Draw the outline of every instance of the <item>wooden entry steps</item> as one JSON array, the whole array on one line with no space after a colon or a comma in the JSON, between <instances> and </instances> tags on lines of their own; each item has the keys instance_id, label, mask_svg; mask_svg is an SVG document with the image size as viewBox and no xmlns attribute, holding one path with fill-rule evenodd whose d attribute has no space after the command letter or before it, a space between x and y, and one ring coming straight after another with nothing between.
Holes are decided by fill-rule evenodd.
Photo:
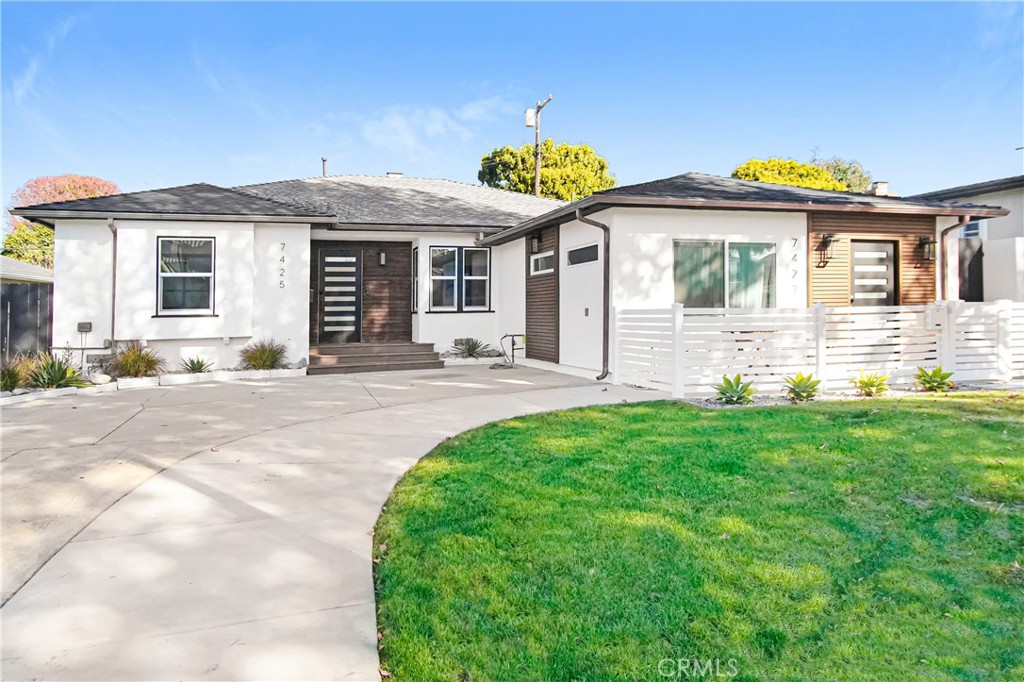
<instances>
[{"instance_id":1,"label":"wooden entry steps","mask_svg":"<svg viewBox=\"0 0 1024 682\"><path fill-rule=\"evenodd\" d=\"M322 345L310 347L308 374L330 374L427 369L444 369L444 362L434 350L434 343L356 343L333 345Z\"/></svg>"}]
</instances>

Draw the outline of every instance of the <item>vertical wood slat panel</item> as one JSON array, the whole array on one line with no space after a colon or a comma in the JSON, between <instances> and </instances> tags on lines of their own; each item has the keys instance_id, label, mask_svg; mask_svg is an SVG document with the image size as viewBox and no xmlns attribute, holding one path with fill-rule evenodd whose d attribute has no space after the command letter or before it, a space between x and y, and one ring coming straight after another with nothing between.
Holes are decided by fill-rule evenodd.
<instances>
[{"instance_id":1,"label":"vertical wood slat panel","mask_svg":"<svg viewBox=\"0 0 1024 682\"><path fill-rule=\"evenodd\" d=\"M527 242L525 267L526 277L526 358L558 363L559 357L559 285L560 263L558 235L559 228L555 226L541 231L541 247L539 253L554 251L554 272L531 277L530 270L530 260L531 254L529 236Z\"/></svg>"},{"instance_id":2,"label":"vertical wood slat panel","mask_svg":"<svg viewBox=\"0 0 1024 682\"><path fill-rule=\"evenodd\" d=\"M361 342L410 342L412 338L411 300L412 276L412 246L410 242L324 241L313 241L311 247L310 290L310 343L317 344L317 327L320 313L317 294L319 284L318 280L320 251L324 249L358 249L362 251L362 289ZM381 267L379 260L379 251L385 252L386 264Z\"/></svg>"},{"instance_id":3,"label":"vertical wood slat panel","mask_svg":"<svg viewBox=\"0 0 1024 682\"><path fill-rule=\"evenodd\" d=\"M935 239L935 217L892 214L871 214L809 213L809 237L810 302L820 302L830 306L847 306L851 304L850 261L850 241L856 239L885 240L897 242L897 302L901 305L920 305L936 301L935 286L936 261L926 261L921 258L918 243L921 236ZM836 235L835 256L821 267L816 249L825 233Z\"/></svg>"}]
</instances>

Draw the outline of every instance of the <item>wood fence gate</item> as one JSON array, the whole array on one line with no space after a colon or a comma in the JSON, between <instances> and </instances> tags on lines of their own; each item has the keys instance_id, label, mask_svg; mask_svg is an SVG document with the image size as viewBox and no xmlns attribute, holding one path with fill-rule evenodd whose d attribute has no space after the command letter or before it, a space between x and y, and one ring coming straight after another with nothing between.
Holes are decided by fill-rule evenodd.
<instances>
[{"instance_id":1,"label":"wood fence gate","mask_svg":"<svg viewBox=\"0 0 1024 682\"><path fill-rule=\"evenodd\" d=\"M0 361L7 363L19 354L28 354L40 351L49 351L52 343L52 284L38 284L0 284Z\"/></svg>"}]
</instances>

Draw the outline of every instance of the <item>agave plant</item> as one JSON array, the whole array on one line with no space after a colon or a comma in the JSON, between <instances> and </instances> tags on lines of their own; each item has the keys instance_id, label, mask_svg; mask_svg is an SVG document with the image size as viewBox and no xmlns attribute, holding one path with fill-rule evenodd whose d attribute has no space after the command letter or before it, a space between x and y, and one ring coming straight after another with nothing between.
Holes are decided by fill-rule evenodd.
<instances>
[{"instance_id":1,"label":"agave plant","mask_svg":"<svg viewBox=\"0 0 1024 682\"><path fill-rule=\"evenodd\" d=\"M0 366L0 390L5 391L12 391L22 386L22 376L16 366Z\"/></svg>"},{"instance_id":2,"label":"agave plant","mask_svg":"<svg viewBox=\"0 0 1024 682\"><path fill-rule=\"evenodd\" d=\"M888 380L889 376L880 374L876 372L869 373L862 370L850 380L856 391L861 395L865 397L877 397L889 390Z\"/></svg>"},{"instance_id":3,"label":"agave plant","mask_svg":"<svg viewBox=\"0 0 1024 682\"><path fill-rule=\"evenodd\" d=\"M84 387L89 385L76 368L70 365L62 358L54 358L48 356L40 361L29 381L30 386L36 388L53 388Z\"/></svg>"},{"instance_id":4,"label":"agave plant","mask_svg":"<svg viewBox=\"0 0 1024 682\"><path fill-rule=\"evenodd\" d=\"M757 392L752 387L752 381L743 382L741 374L737 374L733 379L723 375L723 383L714 387L717 393L716 400L720 401L726 404L744 405L749 404L753 401L753 395Z\"/></svg>"},{"instance_id":5,"label":"agave plant","mask_svg":"<svg viewBox=\"0 0 1024 682\"><path fill-rule=\"evenodd\" d=\"M923 391L930 392L944 392L955 388L955 383L950 380L954 372L943 372L941 365L929 371L923 367L917 367L917 372L915 376L915 382Z\"/></svg>"},{"instance_id":6,"label":"agave plant","mask_svg":"<svg viewBox=\"0 0 1024 682\"><path fill-rule=\"evenodd\" d=\"M252 342L241 350L242 365L244 369L278 369L284 366L287 349L285 344L277 342L271 338Z\"/></svg>"},{"instance_id":7,"label":"agave plant","mask_svg":"<svg viewBox=\"0 0 1024 682\"><path fill-rule=\"evenodd\" d=\"M184 371L188 373L204 373L209 371L212 367L213 363L199 356L194 356L181 361L181 366Z\"/></svg>"},{"instance_id":8,"label":"agave plant","mask_svg":"<svg viewBox=\"0 0 1024 682\"><path fill-rule=\"evenodd\" d=\"M793 402L802 402L811 400L817 396L820 384L820 380L815 380L812 373L807 375L799 373L794 377L785 377L787 397Z\"/></svg>"},{"instance_id":9,"label":"agave plant","mask_svg":"<svg viewBox=\"0 0 1024 682\"><path fill-rule=\"evenodd\" d=\"M452 347L458 358L478 358L487 356L493 350L489 345L475 338L458 338L453 341Z\"/></svg>"}]
</instances>

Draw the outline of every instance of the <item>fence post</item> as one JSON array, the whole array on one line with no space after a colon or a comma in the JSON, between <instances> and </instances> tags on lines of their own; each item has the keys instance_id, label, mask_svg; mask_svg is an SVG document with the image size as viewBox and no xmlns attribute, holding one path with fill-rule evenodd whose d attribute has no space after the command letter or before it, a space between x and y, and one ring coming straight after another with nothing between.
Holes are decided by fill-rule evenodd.
<instances>
[{"instance_id":1,"label":"fence post","mask_svg":"<svg viewBox=\"0 0 1024 682\"><path fill-rule=\"evenodd\" d=\"M826 309L825 304L819 302L812 305L813 317L813 335L815 351L815 372L817 379L821 382L819 386L822 393L827 392L827 340Z\"/></svg>"},{"instance_id":2,"label":"fence post","mask_svg":"<svg viewBox=\"0 0 1024 682\"><path fill-rule=\"evenodd\" d=\"M941 324L938 347L938 363L947 372L956 372L956 352L955 321L958 314L958 302L950 300L936 303L937 317Z\"/></svg>"},{"instance_id":3,"label":"fence post","mask_svg":"<svg viewBox=\"0 0 1024 682\"><path fill-rule=\"evenodd\" d=\"M1011 344L1011 314L1012 302L1008 300L999 300L995 302L997 318L997 368L998 380L1002 382L1011 382L1013 378L1013 350Z\"/></svg>"},{"instance_id":4,"label":"fence post","mask_svg":"<svg viewBox=\"0 0 1024 682\"><path fill-rule=\"evenodd\" d=\"M621 365L618 353L619 344L618 341L618 309L613 306L609 308L609 349L611 377L613 385L621 385Z\"/></svg>"},{"instance_id":5,"label":"fence post","mask_svg":"<svg viewBox=\"0 0 1024 682\"><path fill-rule=\"evenodd\" d=\"M683 378L685 369L684 356L682 348L684 317L684 305L677 303L672 306L673 316L672 364L673 370L673 397L677 399L684 398L685 387Z\"/></svg>"}]
</instances>

